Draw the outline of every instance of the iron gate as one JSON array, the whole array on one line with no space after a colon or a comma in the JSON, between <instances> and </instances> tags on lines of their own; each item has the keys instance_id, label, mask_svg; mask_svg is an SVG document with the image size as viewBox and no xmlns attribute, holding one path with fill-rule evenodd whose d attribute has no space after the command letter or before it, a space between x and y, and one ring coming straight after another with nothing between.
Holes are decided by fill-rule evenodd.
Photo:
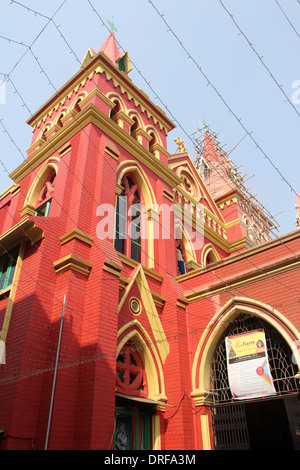
<instances>
[{"instance_id":1,"label":"iron gate","mask_svg":"<svg viewBox=\"0 0 300 470\"><path fill-rule=\"evenodd\" d=\"M294 450L300 450L300 399L299 395L285 398L284 401L290 428L292 438L293 442Z\"/></svg>"},{"instance_id":2,"label":"iron gate","mask_svg":"<svg viewBox=\"0 0 300 470\"><path fill-rule=\"evenodd\" d=\"M263 320L253 315L246 315L242 314L232 322L222 336L215 351L211 367L211 390L214 404L211 409L212 415L214 446L215 450L246 450L251 448L245 406L248 401L234 401L231 395L228 378L225 342L225 337L263 328L265 333L270 367L276 392L276 398L283 398L284 402L294 447L295 450L300 448L300 405L298 385L294 377L297 372L292 360L292 354L288 346L276 329Z\"/></svg>"},{"instance_id":3,"label":"iron gate","mask_svg":"<svg viewBox=\"0 0 300 470\"><path fill-rule=\"evenodd\" d=\"M250 450L250 445L245 410L245 405L242 403L235 403L233 404L225 404L216 406L212 408L212 418L214 433L214 448L217 450Z\"/></svg>"}]
</instances>

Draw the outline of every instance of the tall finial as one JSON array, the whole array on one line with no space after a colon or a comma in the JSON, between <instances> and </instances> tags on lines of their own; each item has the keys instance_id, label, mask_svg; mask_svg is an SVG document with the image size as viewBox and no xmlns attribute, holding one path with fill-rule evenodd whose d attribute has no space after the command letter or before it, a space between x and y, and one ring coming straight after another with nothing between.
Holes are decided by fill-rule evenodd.
<instances>
[{"instance_id":1,"label":"tall finial","mask_svg":"<svg viewBox=\"0 0 300 470\"><path fill-rule=\"evenodd\" d=\"M174 138L174 142L177 144L179 153L182 153L187 152L187 147L188 146L184 145L184 141L179 137L178 136L175 140Z\"/></svg>"},{"instance_id":2,"label":"tall finial","mask_svg":"<svg viewBox=\"0 0 300 470\"><path fill-rule=\"evenodd\" d=\"M111 28L110 31L116 31L116 32L118 31L113 22L114 21L109 21L109 20L107 21Z\"/></svg>"}]
</instances>

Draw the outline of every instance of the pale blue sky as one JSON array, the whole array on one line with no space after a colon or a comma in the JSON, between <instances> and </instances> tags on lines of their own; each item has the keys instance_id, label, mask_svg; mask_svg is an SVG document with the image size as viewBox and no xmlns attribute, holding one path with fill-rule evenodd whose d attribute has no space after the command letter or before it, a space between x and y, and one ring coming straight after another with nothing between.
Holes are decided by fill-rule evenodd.
<instances>
[{"instance_id":1,"label":"pale blue sky","mask_svg":"<svg viewBox=\"0 0 300 470\"><path fill-rule=\"evenodd\" d=\"M97 0L66 0L52 22L48 20L64 1L25 0L18 2L1 0L0 35L0 73L9 75L0 96L0 193L12 183L7 174L23 162L33 134L25 121L77 71L89 46L98 51L108 34L108 30L101 21L113 20L118 30L116 36L121 48L129 50L133 66L130 78L139 87L175 121L178 127L168 135L168 148L171 153L176 152L175 137L182 137L192 158L195 152L189 136L199 127L199 121L205 120L217 134L226 151L231 151L247 132L251 132L252 139L247 135L230 155L235 164L251 178L247 183L250 192L254 192L253 182L263 204L268 206L280 226L279 235L295 230L295 191L300 193L300 149L299 122L300 106L292 84L300 79L299 57L300 49L300 2L296 0L212 0L153 0L153 3L181 42L181 46L148 0L136 0L105 2ZM239 30L223 7L222 3L233 16ZM45 17L28 10L19 4L24 5L46 16ZM244 36L253 44L251 49ZM183 47L190 53L190 59ZM240 119L244 129L236 118Z\"/></svg>"}]
</instances>

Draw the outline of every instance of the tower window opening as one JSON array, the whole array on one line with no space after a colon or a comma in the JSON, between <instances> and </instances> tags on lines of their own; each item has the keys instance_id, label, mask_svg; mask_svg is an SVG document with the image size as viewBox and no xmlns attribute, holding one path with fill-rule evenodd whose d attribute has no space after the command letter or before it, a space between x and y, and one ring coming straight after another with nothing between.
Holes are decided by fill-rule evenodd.
<instances>
[{"instance_id":1,"label":"tower window opening","mask_svg":"<svg viewBox=\"0 0 300 470\"><path fill-rule=\"evenodd\" d=\"M18 247L5 254L0 257L0 290L4 289L8 287L12 284L16 265L16 263L19 251L19 247Z\"/></svg>"},{"instance_id":2,"label":"tower window opening","mask_svg":"<svg viewBox=\"0 0 300 470\"><path fill-rule=\"evenodd\" d=\"M40 216L47 217L49 214L54 188L54 183L56 176L56 174L54 170L53 170L48 177L48 178L44 184L37 199L35 216Z\"/></svg>"},{"instance_id":3,"label":"tower window opening","mask_svg":"<svg viewBox=\"0 0 300 470\"><path fill-rule=\"evenodd\" d=\"M113 103L116 105L111 109L110 114L110 118L112 119L121 109L121 108L120 104L118 100L114 100Z\"/></svg>"},{"instance_id":4,"label":"tower window opening","mask_svg":"<svg viewBox=\"0 0 300 470\"><path fill-rule=\"evenodd\" d=\"M121 186L124 188L118 197L116 207L115 240L115 247L118 252L122 253L136 261L141 262L141 223L140 218L141 214L140 207L140 197L138 185L131 176L127 176L122 179Z\"/></svg>"}]
</instances>

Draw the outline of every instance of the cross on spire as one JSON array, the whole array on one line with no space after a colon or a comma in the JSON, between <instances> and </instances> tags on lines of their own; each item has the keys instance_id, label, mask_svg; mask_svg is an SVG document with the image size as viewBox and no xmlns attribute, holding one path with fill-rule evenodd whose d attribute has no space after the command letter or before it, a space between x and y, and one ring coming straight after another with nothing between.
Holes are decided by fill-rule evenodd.
<instances>
[{"instance_id":1,"label":"cross on spire","mask_svg":"<svg viewBox=\"0 0 300 470\"><path fill-rule=\"evenodd\" d=\"M110 31L116 31L116 32L118 31L113 22L114 21L109 21L109 20L107 21L111 28Z\"/></svg>"}]
</instances>

